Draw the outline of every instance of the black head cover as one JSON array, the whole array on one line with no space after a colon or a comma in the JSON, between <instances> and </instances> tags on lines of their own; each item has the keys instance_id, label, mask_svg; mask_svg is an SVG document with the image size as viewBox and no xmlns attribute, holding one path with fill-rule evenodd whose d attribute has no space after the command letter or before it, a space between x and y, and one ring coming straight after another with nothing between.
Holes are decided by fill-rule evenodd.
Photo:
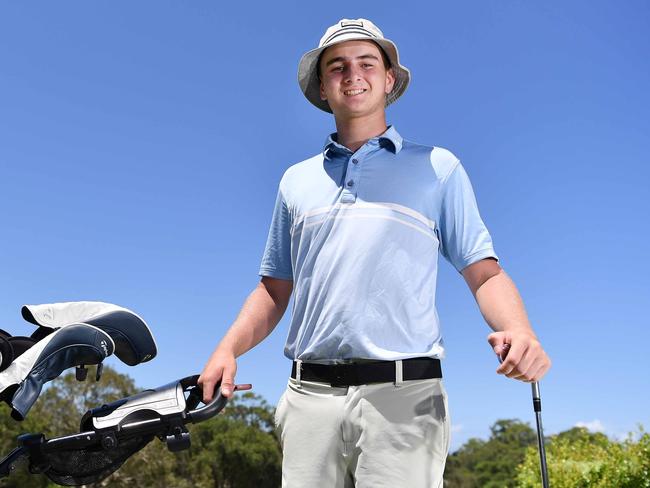
<instances>
[{"instance_id":1,"label":"black head cover","mask_svg":"<svg viewBox=\"0 0 650 488\"><path fill-rule=\"evenodd\" d=\"M28 321L43 328L53 329L66 327L74 323L85 323L100 328L111 336L115 344L115 355L127 365L133 366L153 359L157 353L156 343L150 330L145 321L132 311L116 305L102 302L67 302L61 303L38 305L25 305L22 309L22 316Z\"/></svg>"},{"instance_id":2,"label":"black head cover","mask_svg":"<svg viewBox=\"0 0 650 488\"><path fill-rule=\"evenodd\" d=\"M101 363L104 359L114 352L115 347L112 339L107 333L96 327L86 324L73 324L69 326L55 331L28 349L9 365L9 367L0 373L0 399L5 400L12 408L12 416L17 420L22 420L38 397L44 384L59 376L64 370L82 364L89 365Z\"/></svg>"}]
</instances>

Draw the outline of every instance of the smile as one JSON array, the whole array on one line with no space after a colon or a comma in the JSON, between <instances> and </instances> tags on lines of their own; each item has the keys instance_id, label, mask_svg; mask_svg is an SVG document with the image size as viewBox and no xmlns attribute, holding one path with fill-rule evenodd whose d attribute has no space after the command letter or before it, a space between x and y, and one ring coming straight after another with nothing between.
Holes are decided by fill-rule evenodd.
<instances>
[{"instance_id":1,"label":"smile","mask_svg":"<svg viewBox=\"0 0 650 488\"><path fill-rule=\"evenodd\" d=\"M365 92L367 90L365 89L356 89L354 90L347 90L342 93L347 96L353 96L358 95Z\"/></svg>"}]
</instances>

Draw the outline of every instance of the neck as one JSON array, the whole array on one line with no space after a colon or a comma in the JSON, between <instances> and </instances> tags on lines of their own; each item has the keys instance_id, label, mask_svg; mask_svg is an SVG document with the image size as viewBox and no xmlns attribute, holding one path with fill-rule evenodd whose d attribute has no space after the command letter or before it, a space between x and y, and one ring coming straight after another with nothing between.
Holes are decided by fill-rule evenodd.
<instances>
[{"instance_id":1,"label":"neck","mask_svg":"<svg viewBox=\"0 0 650 488\"><path fill-rule=\"evenodd\" d=\"M387 128L385 116L385 112L381 111L380 113L358 118L349 118L343 119L339 118L335 118L337 131L338 143L355 152L371 138L381 135Z\"/></svg>"}]
</instances>

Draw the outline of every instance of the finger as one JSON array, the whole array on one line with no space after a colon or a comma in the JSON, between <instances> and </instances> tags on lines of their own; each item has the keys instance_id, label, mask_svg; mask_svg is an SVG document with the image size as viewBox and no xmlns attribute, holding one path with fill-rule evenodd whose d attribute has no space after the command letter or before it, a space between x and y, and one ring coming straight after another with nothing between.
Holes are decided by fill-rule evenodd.
<instances>
[{"instance_id":1,"label":"finger","mask_svg":"<svg viewBox=\"0 0 650 488\"><path fill-rule=\"evenodd\" d=\"M492 347L495 353L498 357L502 354L504 345L509 342L505 333L503 332L495 332L488 335L487 339L489 343Z\"/></svg>"},{"instance_id":2,"label":"finger","mask_svg":"<svg viewBox=\"0 0 650 488\"><path fill-rule=\"evenodd\" d=\"M506 358L510 349L510 338L508 334L504 332L498 332L488 335L488 341L491 345L500 363Z\"/></svg>"},{"instance_id":3,"label":"finger","mask_svg":"<svg viewBox=\"0 0 650 488\"><path fill-rule=\"evenodd\" d=\"M550 361L547 356L541 360L540 365L538 369L532 373L532 380L530 381L538 381L547 373L550 368Z\"/></svg>"},{"instance_id":4,"label":"finger","mask_svg":"<svg viewBox=\"0 0 650 488\"><path fill-rule=\"evenodd\" d=\"M205 380L200 383L197 382L201 388L203 393L202 398L203 403L205 404L209 403L212 399L214 391L215 381Z\"/></svg>"},{"instance_id":5,"label":"finger","mask_svg":"<svg viewBox=\"0 0 650 488\"><path fill-rule=\"evenodd\" d=\"M530 356L534 356L534 360L526 370L522 372L521 377L515 378L528 382L532 382L539 381L544 375L548 370L550 366L550 361L547 355L542 350L541 352Z\"/></svg>"},{"instance_id":6,"label":"finger","mask_svg":"<svg viewBox=\"0 0 650 488\"><path fill-rule=\"evenodd\" d=\"M545 370L545 365L542 363L535 369L531 371L529 383L530 382L534 382L539 381L544 374Z\"/></svg>"},{"instance_id":7,"label":"finger","mask_svg":"<svg viewBox=\"0 0 650 488\"><path fill-rule=\"evenodd\" d=\"M520 381L530 383L538 380L537 377L538 373L543 366L541 361L535 361L528 370L524 373L512 376L512 378Z\"/></svg>"},{"instance_id":8,"label":"finger","mask_svg":"<svg viewBox=\"0 0 650 488\"><path fill-rule=\"evenodd\" d=\"M235 372L234 368L228 368L228 367L224 369L222 378L221 387L221 391L224 396L228 398L232 396L234 389L234 382Z\"/></svg>"},{"instance_id":9,"label":"finger","mask_svg":"<svg viewBox=\"0 0 650 488\"><path fill-rule=\"evenodd\" d=\"M503 374L507 376L513 372L519 363L527 348L528 347L520 342L516 342L518 343L511 344L510 349L507 354L507 355L501 364L496 370L498 374Z\"/></svg>"},{"instance_id":10,"label":"finger","mask_svg":"<svg viewBox=\"0 0 650 488\"><path fill-rule=\"evenodd\" d=\"M234 386L234 390L237 391L251 390L252 388L252 384L238 384Z\"/></svg>"},{"instance_id":11,"label":"finger","mask_svg":"<svg viewBox=\"0 0 650 488\"><path fill-rule=\"evenodd\" d=\"M519 364L516 368L514 378L524 381L536 381L543 376L550 365L548 357L544 351L539 345L539 343L533 342L528 348L525 354Z\"/></svg>"},{"instance_id":12,"label":"finger","mask_svg":"<svg viewBox=\"0 0 650 488\"><path fill-rule=\"evenodd\" d=\"M221 378L222 374L222 368L219 368L215 371L211 373L205 371L210 371L206 368L199 378L197 384L201 387L203 394L203 399L202 400L204 404L208 403L213 399L215 387L218 382Z\"/></svg>"},{"instance_id":13,"label":"finger","mask_svg":"<svg viewBox=\"0 0 650 488\"><path fill-rule=\"evenodd\" d=\"M540 358L529 348L528 348L520 360L515 366L512 372L506 376L517 379L526 380L530 379L531 369L535 363L539 363ZM534 369L538 369L536 364Z\"/></svg>"},{"instance_id":14,"label":"finger","mask_svg":"<svg viewBox=\"0 0 650 488\"><path fill-rule=\"evenodd\" d=\"M508 354L511 346L510 343L504 343L501 347L500 352L498 353L498 357L500 364L504 361Z\"/></svg>"}]
</instances>

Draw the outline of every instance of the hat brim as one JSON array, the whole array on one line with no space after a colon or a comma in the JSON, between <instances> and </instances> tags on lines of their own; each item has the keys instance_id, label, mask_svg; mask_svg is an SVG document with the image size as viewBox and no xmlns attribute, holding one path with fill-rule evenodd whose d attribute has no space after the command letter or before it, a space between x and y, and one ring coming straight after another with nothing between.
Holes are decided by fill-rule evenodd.
<instances>
[{"instance_id":1,"label":"hat brim","mask_svg":"<svg viewBox=\"0 0 650 488\"><path fill-rule=\"evenodd\" d=\"M325 46L319 47L309 51L303 55L299 63L298 72L298 80L300 88L307 99L314 105L325 112L332 113L332 111L327 100L322 100L320 96L320 82L317 72L317 64L321 53L327 48L340 43L352 40L366 40L374 42L385 52L391 64L392 69L395 76L395 82L392 90L386 97L386 107L394 102L404 93L410 82L410 71L399 63L399 55L396 45L391 41L387 39L372 39L366 36L361 36L351 32L348 36L343 36L338 40Z\"/></svg>"}]
</instances>

